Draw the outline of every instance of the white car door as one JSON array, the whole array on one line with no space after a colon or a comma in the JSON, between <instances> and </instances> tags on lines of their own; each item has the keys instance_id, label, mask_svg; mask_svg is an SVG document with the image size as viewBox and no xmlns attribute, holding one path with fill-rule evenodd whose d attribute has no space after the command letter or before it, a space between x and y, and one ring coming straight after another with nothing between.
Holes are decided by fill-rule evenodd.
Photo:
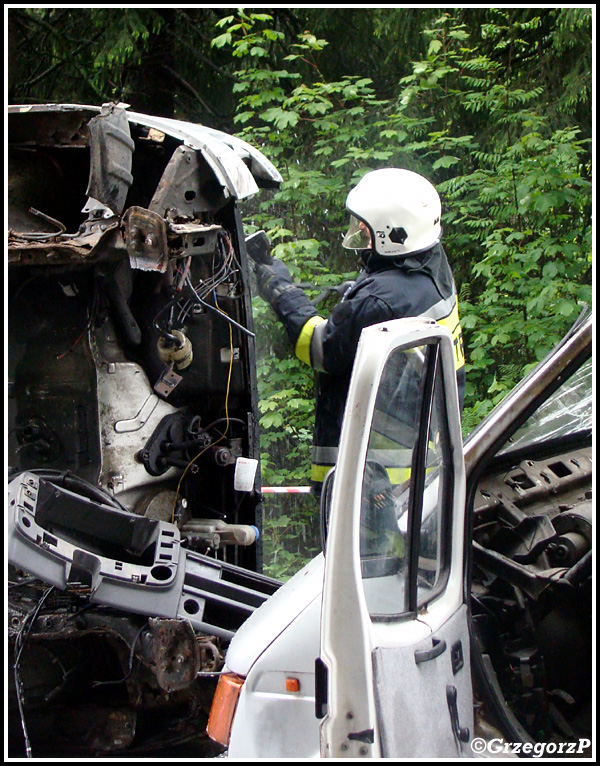
<instances>
[{"instance_id":1,"label":"white car door","mask_svg":"<svg viewBox=\"0 0 600 766\"><path fill-rule=\"evenodd\" d=\"M328 515L321 631L321 655L317 663L317 710L321 720L321 755L325 757L457 757L470 755L469 741L474 729L467 610L464 591L464 467L452 337L444 328L428 319L404 319L367 328L361 336L348 398L337 466L326 483L322 511Z\"/></svg>"}]
</instances>

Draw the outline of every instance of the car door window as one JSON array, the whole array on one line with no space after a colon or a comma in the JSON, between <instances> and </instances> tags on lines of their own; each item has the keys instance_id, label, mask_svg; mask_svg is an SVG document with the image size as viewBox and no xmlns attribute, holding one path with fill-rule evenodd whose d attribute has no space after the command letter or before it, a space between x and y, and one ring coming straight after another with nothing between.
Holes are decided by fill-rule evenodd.
<instances>
[{"instance_id":1,"label":"car door window","mask_svg":"<svg viewBox=\"0 0 600 766\"><path fill-rule=\"evenodd\" d=\"M442 380L437 358L437 343L395 351L388 358L380 382L370 429L367 455L363 474L360 525L360 556L363 587L369 613L375 619L413 612L433 598L443 587L447 571L447 517L450 504L451 469Z\"/></svg>"}]
</instances>

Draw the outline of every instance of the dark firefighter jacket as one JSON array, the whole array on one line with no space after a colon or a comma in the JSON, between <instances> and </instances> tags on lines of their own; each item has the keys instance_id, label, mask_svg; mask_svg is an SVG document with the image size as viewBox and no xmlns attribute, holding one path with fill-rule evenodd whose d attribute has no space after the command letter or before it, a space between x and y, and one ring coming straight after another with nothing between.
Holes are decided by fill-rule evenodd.
<instances>
[{"instance_id":1,"label":"dark firefighter jacket","mask_svg":"<svg viewBox=\"0 0 600 766\"><path fill-rule=\"evenodd\" d=\"M280 279L288 282L282 290L276 290L268 300L284 325L295 348L296 355L317 370L316 403L311 480L317 492L327 472L335 463L344 410L355 354L362 328L396 318L425 316L436 320L448 328L454 338L457 377L461 407L464 394L464 356L456 293L452 275L443 247L439 243L427 252L400 259L381 258L370 251L363 251L363 269L356 281L326 320L321 316L301 289L290 282L286 267L279 262Z\"/></svg>"}]
</instances>

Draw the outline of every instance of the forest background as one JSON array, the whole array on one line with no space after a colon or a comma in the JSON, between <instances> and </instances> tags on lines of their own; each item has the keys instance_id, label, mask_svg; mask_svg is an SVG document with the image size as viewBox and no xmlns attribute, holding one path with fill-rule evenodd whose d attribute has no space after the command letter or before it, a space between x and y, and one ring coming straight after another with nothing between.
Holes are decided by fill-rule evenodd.
<instances>
[{"instance_id":1,"label":"forest background","mask_svg":"<svg viewBox=\"0 0 600 766\"><path fill-rule=\"evenodd\" d=\"M467 363L467 386L463 425L465 435L504 397L524 373L549 351L592 299L593 38L594 6L477 8L384 7L308 8L105 7L10 8L8 12L8 103L64 102L81 103L127 102L136 111L197 122L240 136L263 151L285 177L281 190L256 197L242 210L248 231L265 228L274 248L325 315L340 297L334 288L357 274L356 256L340 247L347 225L346 194L366 171L390 165L420 172L434 183L442 196L444 243L458 288ZM312 371L296 359L270 308L258 297L253 303L258 344L263 485L275 487L308 483L315 383ZM266 495L264 525L265 570L275 577L287 578L320 548L317 507L309 495Z\"/></svg>"}]
</instances>

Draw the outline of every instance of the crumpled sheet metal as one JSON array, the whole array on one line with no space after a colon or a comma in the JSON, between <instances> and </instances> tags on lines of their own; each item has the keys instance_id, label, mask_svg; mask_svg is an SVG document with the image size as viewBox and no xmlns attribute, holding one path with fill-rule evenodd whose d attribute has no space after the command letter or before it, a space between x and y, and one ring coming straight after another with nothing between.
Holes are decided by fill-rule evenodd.
<instances>
[{"instance_id":1,"label":"crumpled sheet metal","mask_svg":"<svg viewBox=\"0 0 600 766\"><path fill-rule=\"evenodd\" d=\"M52 236L42 239L30 239L17 232L9 230L8 237L8 264L37 265L53 265L70 264L89 260L93 257L100 246L114 233L118 233L119 223L115 221L107 224L105 229L65 239L64 235Z\"/></svg>"},{"instance_id":2,"label":"crumpled sheet metal","mask_svg":"<svg viewBox=\"0 0 600 766\"><path fill-rule=\"evenodd\" d=\"M201 151L228 196L238 199L242 199L255 194L260 190L255 177L274 186L279 185L283 179L276 169L262 153L247 143L230 135L199 125L168 118L162 118L131 112L127 112L130 121L156 129L181 140L186 145L197 150ZM251 169L245 164L244 159L248 159Z\"/></svg>"},{"instance_id":3,"label":"crumpled sheet metal","mask_svg":"<svg viewBox=\"0 0 600 766\"><path fill-rule=\"evenodd\" d=\"M228 196L238 199L244 199L258 192L259 186L278 187L283 181L282 176L262 152L239 138L202 125L169 118L162 118L126 110L127 118L131 122L154 129L181 140L184 144L202 152L203 155ZM50 112L67 112L88 111L98 114L102 109L97 106L70 104L39 104L37 105L15 105L8 108L9 113ZM127 107L120 103L118 107Z\"/></svg>"}]
</instances>

